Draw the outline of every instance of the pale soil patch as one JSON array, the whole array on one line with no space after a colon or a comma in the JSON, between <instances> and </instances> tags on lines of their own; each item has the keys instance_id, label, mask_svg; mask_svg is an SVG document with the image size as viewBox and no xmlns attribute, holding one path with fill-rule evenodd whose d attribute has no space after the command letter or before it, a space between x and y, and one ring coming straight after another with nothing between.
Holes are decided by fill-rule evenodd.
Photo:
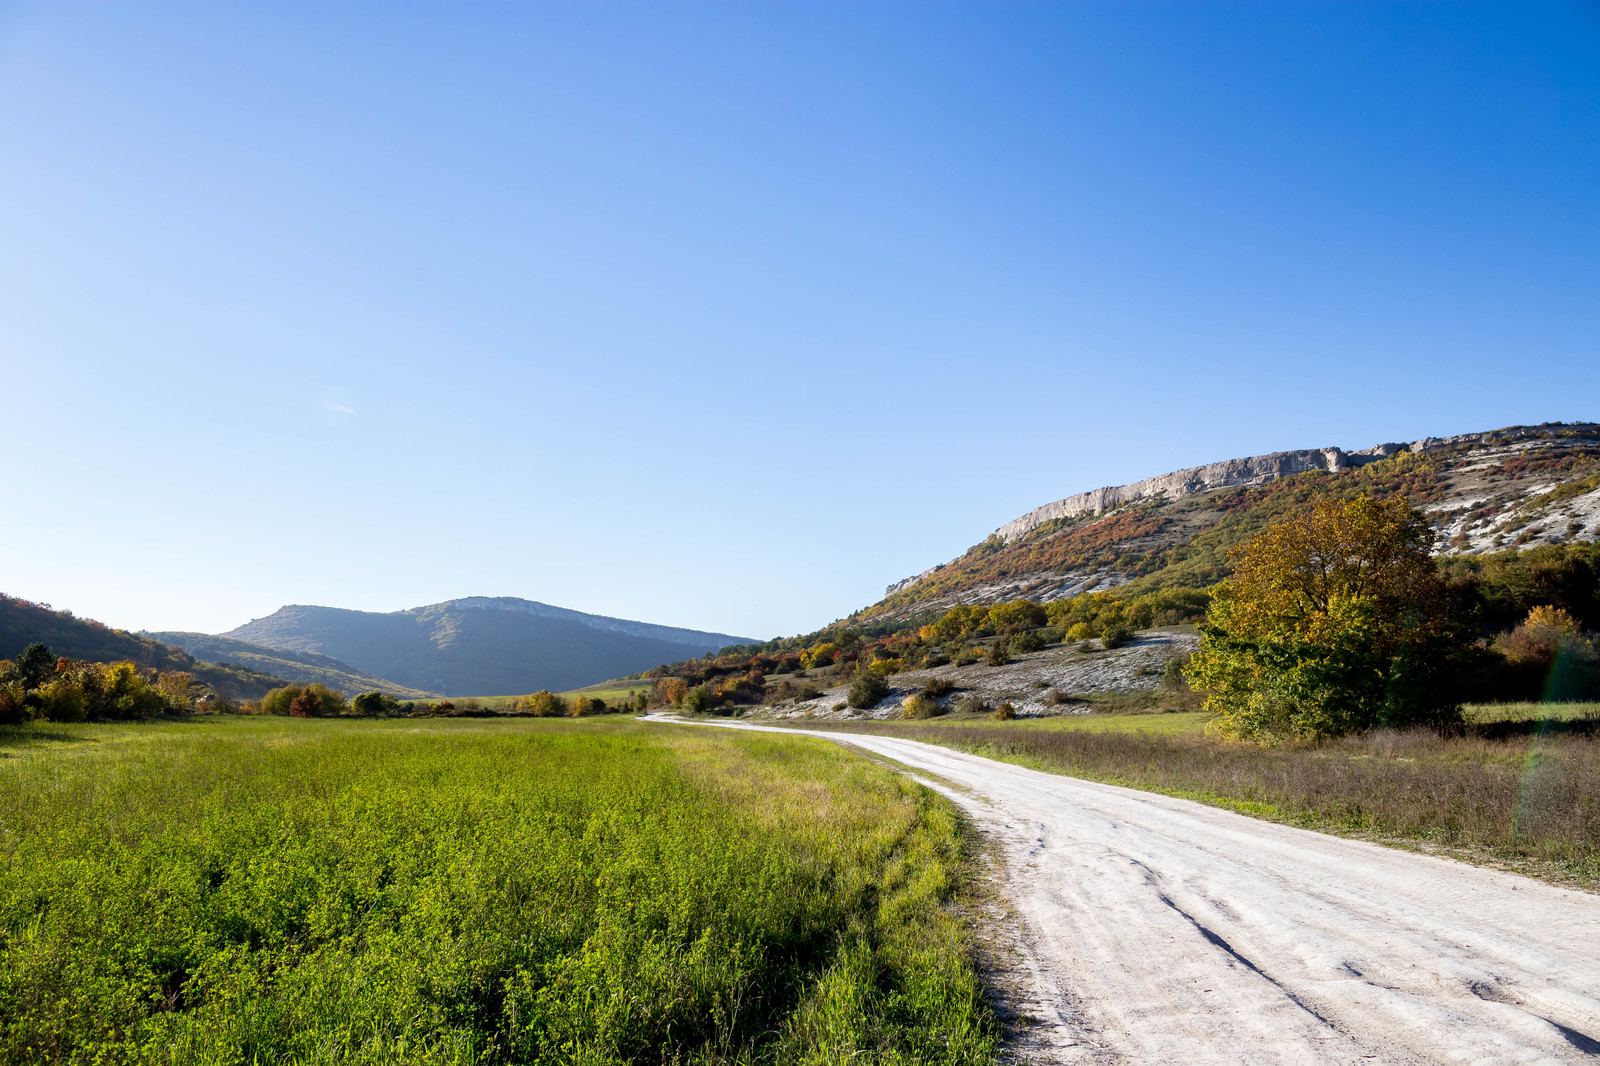
<instances>
[{"instance_id":1,"label":"pale soil patch","mask_svg":"<svg viewBox=\"0 0 1600 1066\"><path fill-rule=\"evenodd\" d=\"M941 702L946 705L973 694L992 704L1010 700L1021 717L1088 713L1092 708L1086 703L1052 703L1047 696L1053 689L1073 697L1157 690L1166 661L1174 656L1193 653L1200 639L1191 632L1151 630L1140 632L1129 645L1110 651L1085 651L1074 645L1060 645L1021 656L1008 665L995 667L980 663L957 668L954 664L927 670L916 670L889 676L892 693L875 707L864 711L837 707L846 700L847 685L834 685L817 698L753 710L750 716L774 718L877 719L899 718L902 702L933 678L943 678L960 690Z\"/></svg>"}]
</instances>

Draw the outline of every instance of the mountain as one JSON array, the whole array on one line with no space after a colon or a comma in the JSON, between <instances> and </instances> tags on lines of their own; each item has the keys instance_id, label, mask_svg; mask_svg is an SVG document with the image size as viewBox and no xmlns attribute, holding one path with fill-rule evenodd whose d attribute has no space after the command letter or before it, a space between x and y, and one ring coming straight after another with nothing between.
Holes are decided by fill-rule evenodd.
<instances>
[{"instance_id":1,"label":"mountain","mask_svg":"<svg viewBox=\"0 0 1600 1066\"><path fill-rule=\"evenodd\" d=\"M300 683L319 682L350 694L377 690L402 699L418 699L436 695L431 692L406 686L366 673L337 659L317 653L276 649L226 637L190 632L145 632L140 635L182 650L194 656L223 666L238 665Z\"/></svg>"},{"instance_id":2,"label":"mountain","mask_svg":"<svg viewBox=\"0 0 1600 1066\"><path fill-rule=\"evenodd\" d=\"M521 694L544 688L560 691L748 642L748 638L657 625L583 613L516 598L472 597L389 613L376 613L317 606L288 605L269 616L241 626L223 636L282 651L330 656L367 673L422 690L463 695Z\"/></svg>"},{"instance_id":3,"label":"mountain","mask_svg":"<svg viewBox=\"0 0 1600 1066\"><path fill-rule=\"evenodd\" d=\"M891 621L946 610L957 604L1024 598L1043 601L1130 585L1130 592L1169 587L1202 588L1226 575L1226 552L1290 509L1318 499L1401 495L1433 518L1444 556L1479 555L1507 549L1594 542L1600 535L1600 425L1551 423L1348 450L1333 447L1273 453L1183 469L1128 485L1094 489L1048 503L1004 525L961 556L890 585L883 600L852 617L862 621Z\"/></svg>"},{"instance_id":4,"label":"mountain","mask_svg":"<svg viewBox=\"0 0 1600 1066\"><path fill-rule=\"evenodd\" d=\"M78 618L69 610L56 610L48 605L0 595L0 659L13 659L30 644L38 641L48 646L57 656L97 662L131 661L143 667L188 672L223 695L236 699L255 699L273 688L286 684L285 678L244 665L220 665L199 660L193 655L149 637L114 629L94 620Z\"/></svg>"}]
</instances>

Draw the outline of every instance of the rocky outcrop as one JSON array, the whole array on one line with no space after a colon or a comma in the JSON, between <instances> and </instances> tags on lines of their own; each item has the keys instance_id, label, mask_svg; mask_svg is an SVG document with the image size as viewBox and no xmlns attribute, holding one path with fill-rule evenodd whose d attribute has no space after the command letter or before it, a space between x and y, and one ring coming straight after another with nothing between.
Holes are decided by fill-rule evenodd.
<instances>
[{"instance_id":1,"label":"rocky outcrop","mask_svg":"<svg viewBox=\"0 0 1600 1066\"><path fill-rule=\"evenodd\" d=\"M1393 454L1382 449L1400 450L1405 445L1383 445L1357 453L1347 453L1336 447L1274 453L1224 461L1181 470L1126 485L1100 488L1046 504L999 528L995 534L1009 543L1048 521L1097 513L1143 499L1154 498L1176 499L1219 488L1256 484L1307 471L1336 471Z\"/></svg>"}]
</instances>

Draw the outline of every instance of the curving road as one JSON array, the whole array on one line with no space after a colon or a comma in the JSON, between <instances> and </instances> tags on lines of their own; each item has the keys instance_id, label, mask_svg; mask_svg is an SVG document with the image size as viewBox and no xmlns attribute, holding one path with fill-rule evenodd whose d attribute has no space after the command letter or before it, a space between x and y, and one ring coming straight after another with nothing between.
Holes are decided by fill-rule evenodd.
<instances>
[{"instance_id":1,"label":"curving road","mask_svg":"<svg viewBox=\"0 0 1600 1066\"><path fill-rule=\"evenodd\" d=\"M966 809L1004 848L1008 897L1020 922L1017 974L1032 1029L1026 1042L1039 1057L1071 1063L1515 1063L1600 1062L1600 897L1470 865L1269 823L1179 799L1039 772L923 743L890 737L819 732L820 736L862 749L939 779L927 782Z\"/></svg>"}]
</instances>

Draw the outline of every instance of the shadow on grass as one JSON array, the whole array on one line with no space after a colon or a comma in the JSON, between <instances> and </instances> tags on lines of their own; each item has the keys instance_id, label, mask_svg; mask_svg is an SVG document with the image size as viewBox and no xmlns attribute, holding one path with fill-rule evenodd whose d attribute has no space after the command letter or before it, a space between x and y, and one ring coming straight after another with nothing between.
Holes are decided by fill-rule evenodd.
<instances>
[{"instance_id":1,"label":"shadow on grass","mask_svg":"<svg viewBox=\"0 0 1600 1066\"><path fill-rule=\"evenodd\" d=\"M94 738L48 725L32 724L17 725L0 725L0 758L13 757L19 749L51 745L63 745L95 743Z\"/></svg>"}]
</instances>

